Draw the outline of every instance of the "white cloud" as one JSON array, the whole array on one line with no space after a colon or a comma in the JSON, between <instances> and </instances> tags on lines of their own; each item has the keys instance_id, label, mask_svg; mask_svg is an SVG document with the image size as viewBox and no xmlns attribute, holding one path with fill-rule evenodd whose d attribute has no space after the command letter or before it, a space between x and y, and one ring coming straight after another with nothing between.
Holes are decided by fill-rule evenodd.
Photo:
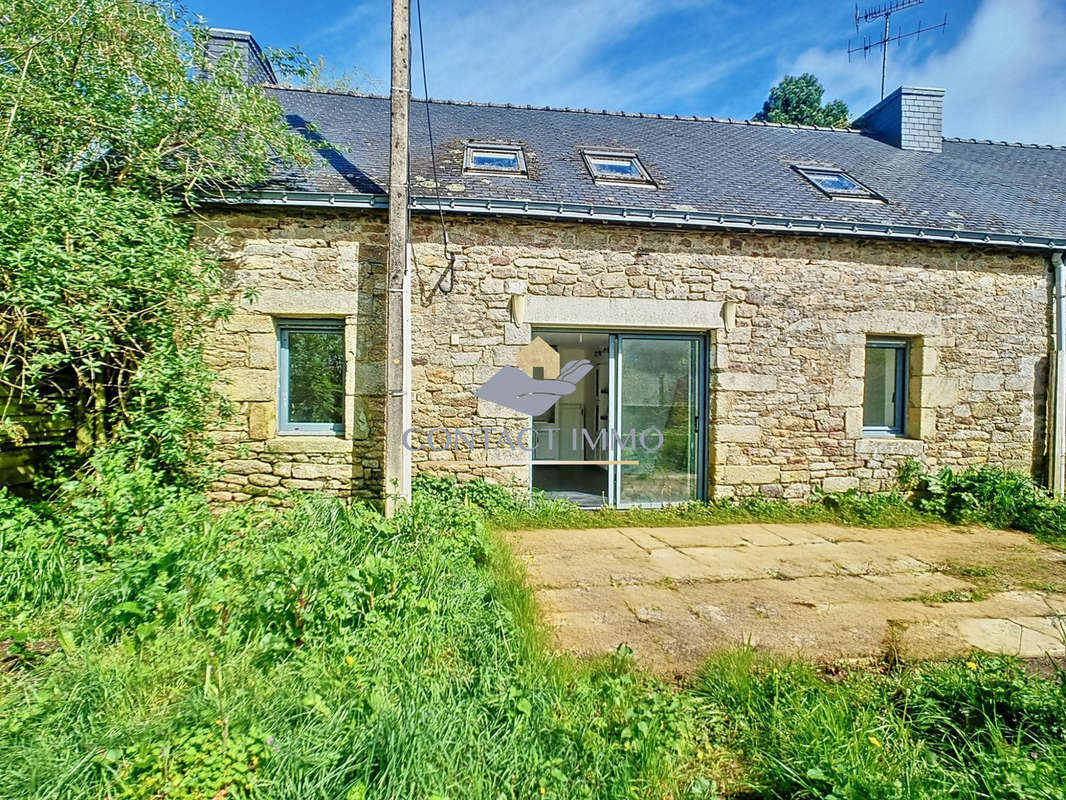
<instances>
[{"instance_id":1,"label":"white cloud","mask_svg":"<svg viewBox=\"0 0 1066 800\"><path fill-rule=\"evenodd\" d=\"M434 78L429 89L434 94L443 91L449 96L469 99L583 106L595 103L628 102L635 93L634 88L604 67L596 57L607 46L662 15L688 4L687 0L543 0L537 3L497 3L457 14L435 13L426 17L427 63Z\"/></svg>"},{"instance_id":2,"label":"white cloud","mask_svg":"<svg viewBox=\"0 0 1066 800\"><path fill-rule=\"evenodd\" d=\"M927 40L889 51L888 89L904 84L945 88L944 134L950 136L1056 144L1066 144L1066 47L1066 9L1053 0L984 0L955 45L943 51ZM867 65L850 64L836 52L811 48L795 59L786 71L795 74L806 71L815 73L834 96L842 95L854 112L859 113L878 101L880 83L879 56Z\"/></svg>"},{"instance_id":3,"label":"white cloud","mask_svg":"<svg viewBox=\"0 0 1066 800\"><path fill-rule=\"evenodd\" d=\"M822 37L827 18L801 2L767 14L763 5L723 0L485 0L427 0L423 5L430 92L434 97L563 106L747 116L757 110L769 87L784 73L814 72L826 86L830 98L843 97L856 114L873 105L879 97L880 54L872 53L867 63L849 63L842 42L794 54L798 43ZM889 50L889 88L905 83L945 88L945 135L1066 144L1066 7L1061 0L983 0L971 18L949 18L949 25L965 26L959 35L921 37ZM321 24L304 39L342 70L354 64L379 79L379 89L388 85L388 8L378 0L356 2L347 16ZM413 87L417 97L422 92L416 38Z\"/></svg>"},{"instance_id":4,"label":"white cloud","mask_svg":"<svg viewBox=\"0 0 1066 800\"><path fill-rule=\"evenodd\" d=\"M476 4L462 0L447 0L423 4L430 95L457 99L616 109L669 111L712 87L719 90L745 80L744 69L755 61L772 59L791 23L788 15L778 15L763 44L754 43L743 22L748 10L724 0L574 0L504 1ZM336 64L357 63L366 72L387 78L388 18L378 3L369 19L366 5L358 6L349 16L320 27L305 38ZM413 87L416 97L422 92L416 27L414 34ZM692 110L712 113L710 107Z\"/></svg>"}]
</instances>

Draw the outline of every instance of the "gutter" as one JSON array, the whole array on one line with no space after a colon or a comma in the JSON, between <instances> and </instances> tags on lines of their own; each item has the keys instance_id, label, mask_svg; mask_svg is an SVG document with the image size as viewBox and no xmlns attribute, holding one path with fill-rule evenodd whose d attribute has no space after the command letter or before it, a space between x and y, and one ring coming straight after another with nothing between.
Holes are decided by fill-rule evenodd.
<instances>
[{"instance_id":1,"label":"gutter","mask_svg":"<svg viewBox=\"0 0 1066 800\"><path fill-rule=\"evenodd\" d=\"M508 216L570 221L582 221L704 229L843 236L900 240L911 240L1030 249L1066 249L1066 238L988 232L920 226L836 221L746 214L705 212L560 202L465 198L443 198L412 196L409 207L415 212L444 212L474 215ZM204 198L205 202L235 205L279 205L284 206L373 209L388 209L388 199L386 195L285 191L230 192L221 198Z\"/></svg>"}]
</instances>

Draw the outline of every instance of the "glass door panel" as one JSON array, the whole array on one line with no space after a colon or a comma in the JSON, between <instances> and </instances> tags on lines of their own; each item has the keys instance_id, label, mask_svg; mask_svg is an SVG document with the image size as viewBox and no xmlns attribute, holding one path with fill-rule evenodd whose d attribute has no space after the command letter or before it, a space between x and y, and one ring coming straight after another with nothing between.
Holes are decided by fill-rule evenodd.
<instances>
[{"instance_id":1,"label":"glass door panel","mask_svg":"<svg viewBox=\"0 0 1066 800\"><path fill-rule=\"evenodd\" d=\"M615 458L636 463L619 464L615 469L617 506L677 504L700 499L703 455L703 399L705 395L702 337L620 334L615 345Z\"/></svg>"}]
</instances>

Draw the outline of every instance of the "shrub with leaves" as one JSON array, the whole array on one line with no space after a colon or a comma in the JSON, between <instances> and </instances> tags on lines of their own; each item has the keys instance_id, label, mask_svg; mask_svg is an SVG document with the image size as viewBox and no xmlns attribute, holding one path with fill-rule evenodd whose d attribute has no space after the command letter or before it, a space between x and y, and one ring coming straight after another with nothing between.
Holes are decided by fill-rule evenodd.
<instances>
[{"instance_id":1,"label":"shrub with leaves","mask_svg":"<svg viewBox=\"0 0 1066 800\"><path fill-rule=\"evenodd\" d=\"M1012 528L1029 532L1046 539L1057 540L1066 539L1066 504L1055 500L1028 476L1017 471L987 465L956 472L947 467L934 474L907 475L916 485L916 503L919 509L952 522L977 523L1000 528Z\"/></svg>"},{"instance_id":2,"label":"shrub with leaves","mask_svg":"<svg viewBox=\"0 0 1066 800\"><path fill-rule=\"evenodd\" d=\"M235 185L252 185L266 177L274 163L304 159L307 145L287 130L277 104L245 81L235 51L213 64L205 63L204 34L171 0L55 0L46 4L15 0L5 6L0 27L0 274L0 410L7 397L37 404L45 414L73 417L80 430L82 451L122 438L132 459L179 472L206 419L220 409L202 353L206 331L226 310L218 304L220 269L211 253L190 247L192 224L177 215L193 210L196 200Z\"/></svg>"},{"instance_id":3,"label":"shrub with leaves","mask_svg":"<svg viewBox=\"0 0 1066 800\"><path fill-rule=\"evenodd\" d=\"M603 665L578 667L541 649L529 594L474 506L418 492L411 507L389 520L369 508L315 496L294 497L291 510L244 505L213 514L200 495L147 474L106 482L109 488L69 483L53 503L32 505L0 494L0 544L6 552L0 568L0 642L18 650L0 665L0 800L17 797L212 798L226 797L325 798L653 798L671 792L676 764L685 757L693 726L687 700L635 671L625 650ZM44 654L31 649L41 642L54 642Z\"/></svg>"}]
</instances>

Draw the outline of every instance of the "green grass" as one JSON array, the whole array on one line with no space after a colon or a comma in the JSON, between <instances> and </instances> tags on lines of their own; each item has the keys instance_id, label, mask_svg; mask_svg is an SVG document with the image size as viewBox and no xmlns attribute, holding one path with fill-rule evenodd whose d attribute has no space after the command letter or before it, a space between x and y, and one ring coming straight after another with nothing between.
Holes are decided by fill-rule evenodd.
<instances>
[{"instance_id":1,"label":"green grass","mask_svg":"<svg viewBox=\"0 0 1066 800\"><path fill-rule=\"evenodd\" d=\"M716 736L734 751L744 768L731 787L737 795L780 798L835 798L839 800L910 799L1044 798L1057 800L1066 796L1066 683L1061 672L1051 681L1029 675L1012 659L988 657L915 665L888 672L854 671L828 678L806 664L768 657L750 649L713 656L693 689Z\"/></svg>"},{"instance_id":2,"label":"green grass","mask_svg":"<svg viewBox=\"0 0 1066 800\"><path fill-rule=\"evenodd\" d=\"M830 523L876 527L910 527L935 521L901 502L897 506L893 501L879 502L876 508L860 507L857 503L844 507L834 507L823 503L793 504L784 500L747 499L692 503L672 507L620 509L606 508L590 511L578 508L569 503L543 499L535 501L531 506L513 511L502 511L490 515L493 525L502 530L545 528L659 527L751 523Z\"/></svg>"},{"instance_id":3,"label":"green grass","mask_svg":"<svg viewBox=\"0 0 1066 800\"><path fill-rule=\"evenodd\" d=\"M172 497L118 519L68 508L33 510L7 498L0 577L0 640L17 639L0 671L0 798L214 798L224 789L227 797L341 798L656 797L679 791L677 766L691 737L687 698L634 671L624 654L590 665L552 656L541 642L531 599L514 565L477 516L460 507L420 499L406 514L388 522L371 510L320 498L300 498L292 510L234 509L215 517L196 497ZM51 653L32 652L24 644L51 641ZM119 497L96 508L130 506L130 497Z\"/></svg>"},{"instance_id":4,"label":"green grass","mask_svg":"<svg viewBox=\"0 0 1066 800\"><path fill-rule=\"evenodd\" d=\"M583 663L550 652L519 566L488 529L495 520L523 513L519 503L497 486L421 482L414 506L390 521L369 508L317 497L295 497L292 509L240 507L213 514L200 496L162 486L134 471L72 486L51 505L32 505L0 494L0 800L7 798L343 798L664 798L999 798L1061 798L1066 779L1066 689L1060 673L1048 679L1030 676L1012 660L988 658L828 676L811 667L746 650L714 656L692 686L669 686L639 671L624 648L610 657ZM858 498L807 512L769 503L774 512L835 516L836 520L898 513L899 500ZM749 514L758 519L759 509L739 504L733 509L675 509L663 514Z\"/></svg>"},{"instance_id":5,"label":"green grass","mask_svg":"<svg viewBox=\"0 0 1066 800\"><path fill-rule=\"evenodd\" d=\"M904 599L912 599L923 603L934 604L972 602L977 602L987 598L988 594L982 590L974 589L969 590L952 590L928 594L924 594Z\"/></svg>"},{"instance_id":6,"label":"green grass","mask_svg":"<svg viewBox=\"0 0 1066 800\"><path fill-rule=\"evenodd\" d=\"M609 527L655 527L753 523L825 523L872 527L910 527L937 522L937 518L919 511L899 493L875 494L846 493L816 496L812 502L800 504L778 499L751 497L704 502L696 502L658 508L640 508L620 509L607 507L595 510L584 510L569 502L536 495L527 503L480 497L480 502L465 500L466 484L451 484L445 480L431 479L442 497L481 506L493 527L500 530L547 528L587 529ZM423 487L431 482L422 478Z\"/></svg>"}]
</instances>

